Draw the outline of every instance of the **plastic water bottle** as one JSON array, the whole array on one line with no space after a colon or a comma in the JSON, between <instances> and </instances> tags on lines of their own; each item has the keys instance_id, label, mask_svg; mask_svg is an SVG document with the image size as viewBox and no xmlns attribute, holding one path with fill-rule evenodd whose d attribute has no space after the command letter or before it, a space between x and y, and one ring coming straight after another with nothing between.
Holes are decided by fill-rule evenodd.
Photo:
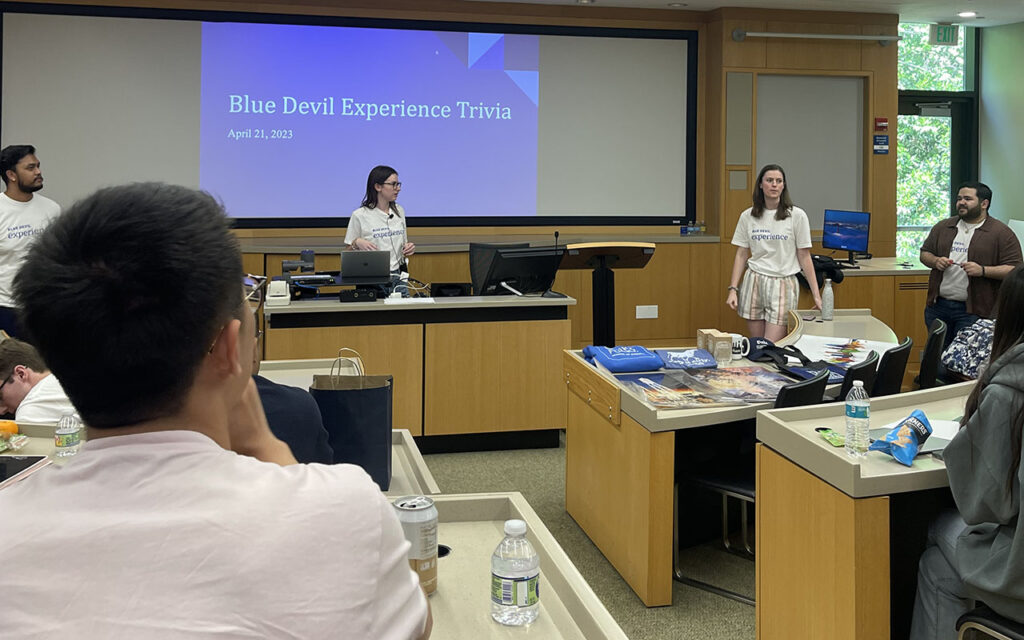
<instances>
[{"instance_id":1,"label":"plastic water bottle","mask_svg":"<svg viewBox=\"0 0 1024 640\"><path fill-rule=\"evenodd\" d=\"M55 433L55 457L62 458L74 456L78 451L80 447L82 426L78 418L73 414L69 414L61 417L58 423Z\"/></svg>"},{"instance_id":2,"label":"plastic water bottle","mask_svg":"<svg viewBox=\"0 0 1024 640\"><path fill-rule=\"evenodd\" d=\"M493 553L491 561L492 576L491 589L491 616L499 623L510 626L519 626L531 624L539 616L539 557L530 542L525 538L527 527L523 520L507 520L504 526L505 537Z\"/></svg>"},{"instance_id":3,"label":"plastic water bottle","mask_svg":"<svg viewBox=\"0 0 1024 640\"><path fill-rule=\"evenodd\" d=\"M863 381L857 380L847 395L845 405L846 425L845 449L847 454L853 457L862 457L866 455L869 444L870 412L870 399L864 388Z\"/></svg>"},{"instance_id":4,"label":"plastic water bottle","mask_svg":"<svg viewBox=\"0 0 1024 640\"><path fill-rule=\"evenodd\" d=\"M831 279L825 279L825 282L821 297L821 312L822 320L829 321L833 320L834 316L834 294Z\"/></svg>"}]
</instances>

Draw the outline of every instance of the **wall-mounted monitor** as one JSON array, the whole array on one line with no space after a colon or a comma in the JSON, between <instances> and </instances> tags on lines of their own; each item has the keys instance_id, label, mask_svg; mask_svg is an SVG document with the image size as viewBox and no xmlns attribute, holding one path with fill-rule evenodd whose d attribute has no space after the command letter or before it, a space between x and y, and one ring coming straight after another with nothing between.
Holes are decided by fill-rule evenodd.
<instances>
[{"instance_id":1,"label":"wall-mounted monitor","mask_svg":"<svg viewBox=\"0 0 1024 640\"><path fill-rule=\"evenodd\" d=\"M833 250L849 251L847 263L851 266L856 265L855 254L867 254L869 241L870 212L863 212L826 209L824 213L822 241L823 248Z\"/></svg>"}]
</instances>

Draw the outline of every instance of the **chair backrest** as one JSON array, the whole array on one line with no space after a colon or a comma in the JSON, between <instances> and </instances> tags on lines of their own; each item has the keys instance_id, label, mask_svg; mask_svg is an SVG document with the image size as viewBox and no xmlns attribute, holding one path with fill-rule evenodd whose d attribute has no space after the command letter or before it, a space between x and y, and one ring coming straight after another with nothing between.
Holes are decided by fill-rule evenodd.
<instances>
[{"instance_id":1,"label":"chair backrest","mask_svg":"<svg viewBox=\"0 0 1024 640\"><path fill-rule=\"evenodd\" d=\"M913 344L912 338L908 336L900 345L886 351L882 354L878 364L871 396L877 397L896 394L900 392L906 367Z\"/></svg>"},{"instance_id":2,"label":"chair backrest","mask_svg":"<svg viewBox=\"0 0 1024 640\"><path fill-rule=\"evenodd\" d=\"M796 382L781 387L773 408L787 408L822 403L829 376L828 369L822 369L817 375L807 380Z\"/></svg>"},{"instance_id":3,"label":"chair backrest","mask_svg":"<svg viewBox=\"0 0 1024 640\"><path fill-rule=\"evenodd\" d=\"M496 250L500 248L528 248L530 243L478 243L470 242L469 247L469 264L473 295L479 295Z\"/></svg>"},{"instance_id":4,"label":"chair backrest","mask_svg":"<svg viewBox=\"0 0 1024 640\"><path fill-rule=\"evenodd\" d=\"M847 367L846 373L843 380L837 400L844 401L848 393L853 386L854 381L859 380L863 382L865 390L869 396L874 396L873 385L875 379L878 362L878 354L872 349L864 361Z\"/></svg>"},{"instance_id":5,"label":"chair backrest","mask_svg":"<svg viewBox=\"0 0 1024 640\"><path fill-rule=\"evenodd\" d=\"M922 355L919 378L919 389L934 388L937 384L937 373L948 325L943 320L935 318L929 328L929 334Z\"/></svg>"}]
</instances>

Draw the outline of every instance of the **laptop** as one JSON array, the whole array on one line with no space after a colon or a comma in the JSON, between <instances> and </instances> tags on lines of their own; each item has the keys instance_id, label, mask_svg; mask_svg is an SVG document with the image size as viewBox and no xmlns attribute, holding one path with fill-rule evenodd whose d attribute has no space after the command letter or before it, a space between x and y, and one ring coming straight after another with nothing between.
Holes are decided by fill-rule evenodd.
<instances>
[{"instance_id":1,"label":"laptop","mask_svg":"<svg viewBox=\"0 0 1024 640\"><path fill-rule=\"evenodd\" d=\"M390 251L361 251L349 250L341 252L341 264L339 285L366 285L387 284L391 281L390 268Z\"/></svg>"}]
</instances>

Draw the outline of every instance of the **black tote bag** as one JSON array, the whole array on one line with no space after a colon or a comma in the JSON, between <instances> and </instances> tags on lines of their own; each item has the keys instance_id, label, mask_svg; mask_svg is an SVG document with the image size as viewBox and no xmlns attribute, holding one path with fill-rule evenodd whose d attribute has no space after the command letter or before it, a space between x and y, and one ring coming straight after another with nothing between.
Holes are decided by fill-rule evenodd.
<instances>
[{"instance_id":1,"label":"black tote bag","mask_svg":"<svg viewBox=\"0 0 1024 640\"><path fill-rule=\"evenodd\" d=\"M392 468L391 462L393 377L389 375L350 376L315 375L309 391L319 406L330 444L334 452L334 464L349 463L361 466L380 487L382 491L387 491L390 485Z\"/></svg>"}]
</instances>

